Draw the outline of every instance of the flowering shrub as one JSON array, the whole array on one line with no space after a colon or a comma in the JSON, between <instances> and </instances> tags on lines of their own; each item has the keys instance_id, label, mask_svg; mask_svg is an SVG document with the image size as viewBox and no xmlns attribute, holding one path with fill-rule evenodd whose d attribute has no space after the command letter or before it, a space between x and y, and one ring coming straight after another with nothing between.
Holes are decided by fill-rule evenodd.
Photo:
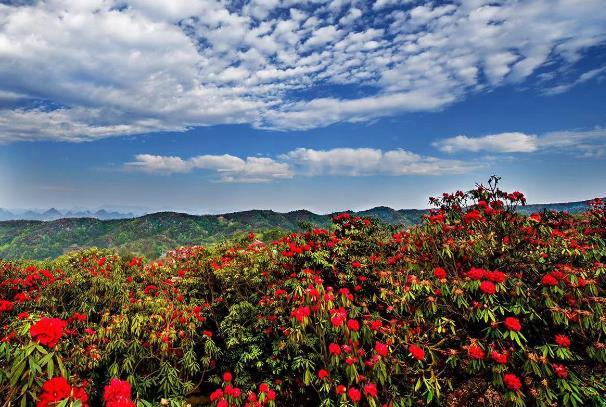
<instances>
[{"instance_id":1,"label":"flowering shrub","mask_svg":"<svg viewBox=\"0 0 606 407\"><path fill-rule=\"evenodd\" d=\"M344 403L374 406L451 405L577 406L606 404L606 314L606 203L596 199L582 215L548 212L524 216L514 210L525 203L523 194L502 192L492 178L488 186L431 199L434 208L420 225L403 231L346 213L335 216L331 229L312 228L263 243L250 235L212 247L180 247L157 261L121 257L111 251L91 249L65 255L51 262L0 262L0 393L14 405L147 406L158 403L175 405L210 403L217 406L338 405Z\"/></svg>"}]
</instances>

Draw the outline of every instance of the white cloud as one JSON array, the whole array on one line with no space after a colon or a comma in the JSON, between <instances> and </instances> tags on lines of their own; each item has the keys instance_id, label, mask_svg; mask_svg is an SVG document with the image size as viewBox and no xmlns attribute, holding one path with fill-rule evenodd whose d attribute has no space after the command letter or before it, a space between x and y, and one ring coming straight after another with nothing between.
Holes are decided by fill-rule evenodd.
<instances>
[{"instance_id":1,"label":"white cloud","mask_svg":"<svg viewBox=\"0 0 606 407\"><path fill-rule=\"evenodd\" d=\"M293 175L287 163L280 163L266 157L249 157L245 159L230 155L203 155L185 159L175 156L164 156L145 154L135 155L135 161L125 164L126 168L151 173L162 173L166 174L191 172L196 169L210 170L215 172L219 177L220 182L256 183L267 182L277 179L292 178Z\"/></svg>"},{"instance_id":2,"label":"white cloud","mask_svg":"<svg viewBox=\"0 0 606 407\"><path fill-rule=\"evenodd\" d=\"M471 93L525 80L540 68L544 71L576 63L588 48L606 41L606 11L602 0L540 0L492 2L477 0L445 4L390 0L348 2L344 0L301 2L286 0L232 2L201 0L162 1L158 0L47 0L0 4L0 100L7 102L0 111L0 141L51 139L79 141L119 135L242 122L263 128L304 129L345 121L356 122L414 111L433 111L459 101ZM338 94L310 100L299 98L296 91L332 85L345 85L375 90L347 100ZM599 77L599 72L591 70L577 79L579 83ZM557 87L551 93L566 91L570 86ZM18 100L20 108L6 107ZM23 106L54 106L42 109Z\"/></svg>"},{"instance_id":3,"label":"white cloud","mask_svg":"<svg viewBox=\"0 0 606 407\"><path fill-rule=\"evenodd\" d=\"M177 156L162 156L147 154L140 154L135 157L136 161L127 163L128 167L146 172L154 173L155 172L171 174L172 173L183 173L191 171L192 167L191 163L188 162Z\"/></svg>"},{"instance_id":4,"label":"white cloud","mask_svg":"<svg viewBox=\"0 0 606 407\"><path fill-rule=\"evenodd\" d=\"M538 139L536 135L529 135L518 132L508 132L478 137L470 137L463 135L445 139L432 144L443 152L449 153L453 153L461 151L470 151L474 152L483 151L503 153L520 152L535 152L538 148Z\"/></svg>"},{"instance_id":5,"label":"white cloud","mask_svg":"<svg viewBox=\"0 0 606 407\"><path fill-rule=\"evenodd\" d=\"M429 175L460 174L478 168L478 165L455 160L446 160L433 157L422 156L402 149L385 151L371 148L337 148L329 150L318 150L303 148L299 148L279 157L284 160L291 163L298 168L302 174L313 176L318 175L360 176L379 175L401 176L406 175Z\"/></svg>"},{"instance_id":6,"label":"white cloud","mask_svg":"<svg viewBox=\"0 0 606 407\"><path fill-rule=\"evenodd\" d=\"M582 74L575 80L569 83L564 83L548 88L543 91L545 95L555 95L563 93L574 87L578 85L589 81L595 78L603 78L606 71L606 66L594 69L592 69Z\"/></svg>"},{"instance_id":7,"label":"white cloud","mask_svg":"<svg viewBox=\"0 0 606 407\"><path fill-rule=\"evenodd\" d=\"M419 155L402 149L385 151L371 148L337 148L329 150L317 150L305 148L298 148L280 156L275 159L268 157L248 157L244 159L230 155L202 155L186 159L176 156L165 156L142 154L135 156L135 161L124 164L126 169L160 174L187 173L198 169L214 171L221 182L257 183L290 178L297 176L360 176L383 175L392 176L461 174L479 168L479 164Z\"/></svg>"},{"instance_id":8,"label":"white cloud","mask_svg":"<svg viewBox=\"0 0 606 407\"><path fill-rule=\"evenodd\" d=\"M505 153L530 153L540 151L552 151L556 150L579 153L587 157L604 155L606 145L606 130L598 128L593 130L577 131L564 131L550 132L539 135L528 134L517 132L502 133L476 137L471 137L463 135L436 141L432 145L445 153L454 153L464 151L472 152Z\"/></svg>"}]
</instances>

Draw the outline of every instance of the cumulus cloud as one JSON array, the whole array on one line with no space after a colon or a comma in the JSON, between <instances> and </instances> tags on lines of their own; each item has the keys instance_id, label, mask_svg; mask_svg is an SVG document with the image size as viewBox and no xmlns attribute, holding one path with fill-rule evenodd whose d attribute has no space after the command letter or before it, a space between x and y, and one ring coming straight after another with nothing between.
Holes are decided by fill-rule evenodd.
<instances>
[{"instance_id":1,"label":"cumulus cloud","mask_svg":"<svg viewBox=\"0 0 606 407\"><path fill-rule=\"evenodd\" d=\"M135 156L135 161L126 164L126 168L151 173L162 173L166 174L179 173L186 173L196 169L209 170L213 171L219 176L219 180L223 182L256 183L269 182L276 179L292 178L293 175L287 163L280 163L266 157L248 157L244 159L230 155L202 155L186 159L176 156L163 156L147 154L140 154Z\"/></svg>"},{"instance_id":2,"label":"cumulus cloud","mask_svg":"<svg viewBox=\"0 0 606 407\"><path fill-rule=\"evenodd\" d=\"M443 152L449 153L453 153L461 151L471 151L473 152L484 151L500 153L523 152L535 152L538 148L538 139L536 135L530 135L518 132L508 132L504 133L494 134L480 137L470 137L463 135L445 139L432 144Z\"/></svg>"},{"instance_id":3,"label":"cumulus cloud","mask_svg":"<svg viewBox=\"0 0 606 407\"><path fill-rule=\"evenodd\" d=\"M181 131L192 127L237 123L276 129L307 129L344 121L357 122L414 111L433 111L459 101L471 93L523 81L541 68L543 72L575 64L589 47L600 45L606 40L606 9L600 0L542 0L491 2L480 0L446 3L393 0L359 1L334 0L301 3L290 0L255 1L159 0L49 0L0 3L0 100L4 101L0 114L0 141L51 139L82 141L112 136L167 130ZM365 89L365 94L347 99L337 95L309 100L298 96L301 89L346 85ZM599 71L590 70L578 78L579 83L599 77ZM554 87L551 93L565 92L570 86Z\"/></svg>"},{"instance_id":4,"label":"cumulus cloud","mask_svg":"<svg viewBox=\"0 0 606 407\"><path fill-rule=\"evenodd\" d=\"M446 153L466 152L513 153L530 153L540 151L572 151L585 156L603 156L606 146L606 129L597 129L582 131L564 131L550 132L539 135L529 134L518 132L510 132L474 137L462 135L433 142L434 147Z\"/></svg>"},{"instance_id":5,"label":"cumulus cloud","mask_svg":"<svg viewBox=\"0 0 606 407\"><path fill-rule=\"evenodd\" d=\"M412 175L437 175L465 173L478 168L478 164L468 163L457 160L447 160L434 157L422 156L403 149L385 151L371 148L339 148L328 150L318 150L303 148L299 148L281 156L281 158L298 166L305 175L329 175L352 176L387 175L393 176Z\"/></svg>"},{"instance_id":6,"label":"cumulus cloud","mask_svg":"<svg viewBox=\"0 0 606 407\"><path fill-rule=\"evenodd\" d=\"M455 160L420 155L401 149L385 151L372 148L337 148L329 150L317 150L305 148L298 148L280 156L275 159L268 157L248 157L244 159L230 155L201 155L186 159L176 156L166 156L146 154L138 154L133 161L125 164L125 169L162 174L187 173L196 170L212 170L221 182L240 182L255 183L292 178L296 176L360 176L383 175L391 176L461 174L479 168L477 164Z\"/></svg>"}]
</instances>

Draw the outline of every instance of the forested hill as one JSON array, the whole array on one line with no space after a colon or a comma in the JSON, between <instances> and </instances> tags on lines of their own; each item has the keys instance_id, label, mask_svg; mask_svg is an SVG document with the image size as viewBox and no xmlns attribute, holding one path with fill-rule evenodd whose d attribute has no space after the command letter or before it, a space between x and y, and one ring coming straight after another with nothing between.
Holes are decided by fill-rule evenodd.
<instances>
[{"instance_id":1,"label":"forested hill","mask_svg":"<svg viewBox=\"0 0 606 407\"><path fill-rule=\"evenodd\" d=\"M300 230L302 221L323 227L329 226L332 215L319 215L306 210L300 210L284 213L275 212L270 210L251 210L218 215L193 215L171 212L160 212L134 218L107 220L102 220L95 218L68 218L49 221L29 220L0 221L0 258L11 259L19 258L42 259L57 256L69 251L85 247L111 247L152 258L159 257L168 250L183 245L206 245L219 242L236 234L253 230L266 240L270 240L287 231ZM376 207L371 209L353 213L362 216L375 218L390 224L411 225L419 222L426 210L412 209L397 210L387 207ZM586 206L586 202L572 202L568 203L537 205L529 205L520 209L521 212L528 213L544 209L565 210L572 212L582 211Z\"/></svg>"},{"instance_id":2,"label":"forested hill","mask_svg":"<svg viewBox=\"0 0 606 407\"><path fill-rule=\"evenodd\" d=\"M41 259L60 255L68 251L90 246L105 247L113 247L152 258L160 256L168 250L182 245L209 244L221 241L238 233L252 231L259 232L264 239L271 239L287 231L299 230L302 222L308 222L318 226L326 226L330 224L331 215L318 215L309 211L301 210L285 213L280 213L269 210L252 210L219 215L204 215L200 216L171 212L161 212L130 219L102 220L91 218L72 218L49 221L39 221L17 220L0 222L0 258L12 259L24 257L32 259ZM419 222L424 210L396 210L385 207L378 207L365 211L359 212L360 215L378 218L385 222L396 224L409 225Z\"/></svg>"}]
</instances>

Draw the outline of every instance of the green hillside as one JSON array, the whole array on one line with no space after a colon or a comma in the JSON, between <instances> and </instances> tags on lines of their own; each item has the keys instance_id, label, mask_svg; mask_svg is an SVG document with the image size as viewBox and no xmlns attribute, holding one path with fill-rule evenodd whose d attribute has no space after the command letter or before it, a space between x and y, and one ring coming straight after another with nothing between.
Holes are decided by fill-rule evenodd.
<instances>
[{"instance_id":1,"label":"green hillside","mask_svg":"<svg viewBox=\"0 0 606 407\"><path fill-rule=\"evenodd\" d=\"M206 245L222 241L239 233L255 231L262 240L270 241L289 231L297 231L306 225L329 227L331 215L320 215L304 210L281 213L268 210L251 210L218 215L204 215L200 216L171 212L160 212L130 219L101 220L93 218L73 218L50 221L31 221L21 220L0 222L0 258L11 259L21 258L42 259L55 257L69 251L88 247L115 248L123 252L135 253L150 258L156 258L173 248L184 245ZM397 210L382 206L354 213L361 216L374 218L393 225L410 225L418 223L426 211L415 209ZM545 209L550 210L567 211L574 213L582 211L586 206L585 202L534 205L518 208L519 211L526 214Z\"/></svg>"},{"instance_id":2,"label":"green hillside","mask_svg":"<svg viewBox=\"0 0 606 407\"><path fill-rule=\"evenodd\" d=\"M183 245L206 245L222 241L237 234L254 230L263 240L273 240L286 232L300 230L303 223L324 227L328 227L331 215L320 215L304 210L282 213L266 210L251 210L220 215L206 215L200 216L171 212L161 212L130 219L102 220L91 218L76 218L51 221L8 221L0 222L0 258L13 259L25 257L35 259L44 259L58 256L66 252L87 247L116 248L121 251L134 253L151 258L159 257L168 250ZM368 216L378 218L388 223L408 225L418 222L423 211L413 210L403 210L397 211L389 208L379 207L359 213Z\"/></svg>"}]
</instances>

